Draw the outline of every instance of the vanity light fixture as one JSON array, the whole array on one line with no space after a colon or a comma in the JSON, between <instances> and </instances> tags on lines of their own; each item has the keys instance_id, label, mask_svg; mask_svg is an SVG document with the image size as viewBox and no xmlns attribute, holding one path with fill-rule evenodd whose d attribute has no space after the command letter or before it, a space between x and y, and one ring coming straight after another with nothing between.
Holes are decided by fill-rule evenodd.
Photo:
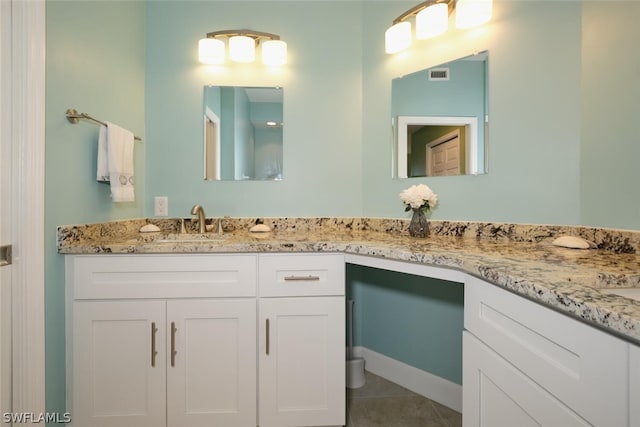
<instances>
[{"instance_id":1,"label":"vanity light fixture","mask_svg":"<svg viewBox=\"0 0 640 427\"><path fill-rule=\"evenodd\" d=\"M458 0L456 6L457 9L456 14L456 27L462 29L472 28L485 23L490 20L492 13L492 0Z\"/></svg>"},{"instance_id":2,"label":"vanity light fixture","mask_svg":"<svg viewBox=\"0 0 640 427\"><path fill-rule=\"evenodd\" d=\"M225 30L207 33L206 38L199 40L199 61L206 64L223 64L226 58L225 51L226 49L224 39L228 40L229 59L235 62L250 63L255 61L255 51L257 46L261 45L261 56L263 64L270 66L280 66L286 64L287 60L287 46L285 42L280 40L280 36L276 34L268 33L244 29L246 30Z\"/></svg>"},{"instance_id":3,"label":"vanity light fixture","mask_svg":"<svg viewBox=\"0 0 640 427\"><path fill-rule=\"evenodd\" d=\"M392 54L407 49L412 43L412 32L410 18L415 17L415 35L417 39L423 39L435 37L447 31L449 15L456 9L456 27L463 29L474 27L487 22L491 17L493 0L456 0L428 0L408 10L393 21L393 25L385 31L385 53Z\"/></svg>"}]
</instances>

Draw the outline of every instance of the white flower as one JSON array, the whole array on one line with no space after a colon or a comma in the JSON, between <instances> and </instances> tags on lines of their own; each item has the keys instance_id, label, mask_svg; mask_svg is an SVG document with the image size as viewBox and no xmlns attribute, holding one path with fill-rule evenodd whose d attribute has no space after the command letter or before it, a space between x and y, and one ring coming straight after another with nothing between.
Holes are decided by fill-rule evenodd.
<instances>
[{"instance_id":1,"label":"white flower","mask_svg":"<svg viewBox=\"0 0 640 427\"><path fill-rule=\"evenodd\" d=\"M400 199L409 207L413 209L424 208L428 210L434 207L437 202L437 196L426 184L421 184L417 185L413 185L407 189L403 190L400 194Z\"/></svg>"}]
</instances>

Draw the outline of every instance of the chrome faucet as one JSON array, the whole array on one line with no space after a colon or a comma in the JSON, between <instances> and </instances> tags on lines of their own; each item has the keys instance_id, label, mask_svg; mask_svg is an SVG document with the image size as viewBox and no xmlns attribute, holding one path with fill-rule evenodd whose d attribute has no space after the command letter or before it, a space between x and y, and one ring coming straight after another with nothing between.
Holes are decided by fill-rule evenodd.
<instances>
[{"instance_id":1,"label":"chrome faucet","mask_svg":"<svg viewBox=\"0 0 640 427\"><path fill-rule=\"evenodd\" d=\"M199 233L203 234L206 232L205 221L205 214L203 209L201 205L197 204L192 207L191 212L192 215L196 215L198 216L199 228Z\"/></svg>"}]
</instances>

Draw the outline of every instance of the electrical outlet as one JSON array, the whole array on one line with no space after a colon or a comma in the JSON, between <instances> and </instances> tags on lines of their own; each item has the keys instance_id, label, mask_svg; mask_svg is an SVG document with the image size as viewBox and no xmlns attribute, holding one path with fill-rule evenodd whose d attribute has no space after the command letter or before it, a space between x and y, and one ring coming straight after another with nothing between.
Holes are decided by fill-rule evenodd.
<instances>
[{"instance_id":1,"label":"electrical outlet","mask_svg":"<svg viewBox=\"0 0 640 427\"><path fill-rule=\"evenodd\" d=\"M154 212L155 216L168 216L168 197L164 196L156 196L154 200Z\"/></svg>"}]
</instances>

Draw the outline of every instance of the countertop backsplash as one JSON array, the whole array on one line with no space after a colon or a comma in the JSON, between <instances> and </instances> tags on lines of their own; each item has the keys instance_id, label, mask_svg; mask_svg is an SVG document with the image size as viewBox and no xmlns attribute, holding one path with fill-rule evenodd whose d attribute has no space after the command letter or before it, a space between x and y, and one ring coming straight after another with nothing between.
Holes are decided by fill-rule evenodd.
<instances>
[{"instance_id":1,"label":"countertop backsplash","mask_svg":"<svg viewBox=\"0 0 640 427\"><path fill-rule=\"evenodd\" d=\"M524 224L514 224L508 223L430 220L430 228L432 236L446 236L475 239L506 240L517 242L534 242L551 241L559 236L566 235L578 236L594 243L597 248L617 253L640 254L640 231L610 229L581 226ZM188 233L197 233L197 221L192 218L148 218L116 221L103 223L59 226L58 231L58 249L75 241L84 240L103 240L108 237L127 238L141 237L139 231L142 226L150 223L158 226L162 233L180 233L182 220ZM325 218L259 218L275 232L284 232L288 233L318 231L330 232L353 231L368 232L384 232L394 234L407 234L409 219L372 218ZM258 218L207 218L207 223L216 231L218 221L222 221L223 232L232 232L251 229Z\"/></svg>"}]
</instances>

